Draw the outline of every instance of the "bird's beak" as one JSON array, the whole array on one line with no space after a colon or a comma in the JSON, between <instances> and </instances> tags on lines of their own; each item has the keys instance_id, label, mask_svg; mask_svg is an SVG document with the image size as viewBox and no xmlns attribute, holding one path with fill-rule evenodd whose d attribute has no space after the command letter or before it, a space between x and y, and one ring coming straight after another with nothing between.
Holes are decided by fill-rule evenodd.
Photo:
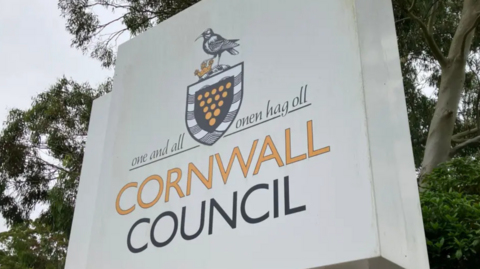
<instances>
[{"instance_id":1,"label":"bird's beak","mask_svg":"<svg viewBox=\"0 0 480 269\"><path fill-rule=\"evenodd\" d=\"M202 33L199 37L197 37L195 41L197 41L201 36L202 38Z\"/></svg>"}]
</instances>

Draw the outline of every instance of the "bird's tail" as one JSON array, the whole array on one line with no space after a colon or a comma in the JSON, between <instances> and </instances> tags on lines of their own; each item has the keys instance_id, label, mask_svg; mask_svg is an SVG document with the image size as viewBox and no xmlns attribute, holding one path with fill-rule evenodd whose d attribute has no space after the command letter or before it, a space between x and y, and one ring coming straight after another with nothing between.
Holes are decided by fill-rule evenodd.
<instances>
[{"instance_id":1,"label":"bird's tail","mask_svg":"<svg viewBox=\"0 0 480 269\"><path fill-rule=\"evenodd\" d=\"M236 50L232 48L233 49L228 49L227 51L232 55L236 55L240 53Z\"/></svg>"}]
</instances>

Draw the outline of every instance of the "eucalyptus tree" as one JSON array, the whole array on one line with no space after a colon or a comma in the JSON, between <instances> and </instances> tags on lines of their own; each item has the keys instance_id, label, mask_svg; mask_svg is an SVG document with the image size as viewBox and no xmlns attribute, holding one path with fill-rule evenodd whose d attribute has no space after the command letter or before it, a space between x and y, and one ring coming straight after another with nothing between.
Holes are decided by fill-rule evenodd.
<instances>
[{"instance_id":1,"label":"eucalyptus tree","mask_svg":"<svg viewBox=\"0 0 480 269\"><path fill-rule=\"evenodd\" d=\"M425 0L421 1L411 0L393 0L396 13L399 42L404 61L417 67L417 72L425 72L429 75L427 80L437 91L434 112L428 127L428 132L421 164L421 176L429 173L440 164L465 151L480 142L478 107L478 70L477 66L480 41L475 35L480 21L480 1L474 0ZM459 109L463 110L458 118Z\"/></svg>"},{"instance_id":2,"label":"eucalyptus tree","mask_svg":"<svg viewBox=\"0 0 480 269\"><path fill-rule=\"evenodd\" d=\"M110 80L96 88L91 87L87 82L82 84L62 77L47 91L40 94L34 98L31 107L25 110L15 109L11 110L0 134L0 211L9 226L23 223L30 220L30 214L35 207L43 204L47 208L39 217L55 231L61 231L68 235L70 230L75 202L76 193L81 170L91 108L94 99L110 91L111 87Z\"/></svg>"},{"instance_id":3,"label":"eucalyptus tree","mask_svg":"<svg viewBox=\"0 0 480 269\"><path fill-rule=\"evenodd\" d=\"M63 17L66 18L66 29L72 36L72 46L88 54L93 58L100 60L103 67L109 68L113 66L115 62L115 47L117 39L124 34L136 35L186 9L201 0L59 0L59 8ZM99 14L101 10L113 13L117 16L111 20L103 21ZM120 27L116 27L119 23Z\"/></svg>"}]
</instances>

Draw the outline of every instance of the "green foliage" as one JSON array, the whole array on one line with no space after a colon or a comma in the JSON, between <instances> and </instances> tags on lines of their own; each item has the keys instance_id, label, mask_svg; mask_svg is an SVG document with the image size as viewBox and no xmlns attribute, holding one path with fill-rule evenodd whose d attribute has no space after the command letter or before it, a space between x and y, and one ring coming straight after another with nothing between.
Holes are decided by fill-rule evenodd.
<instances>
[{"instance_id":1,"label":"green foliage","mask_svg":"<svg viewBox=\"0 0 480 269\"><path fill-rule=\"evenodd\" d=\"M37 221L12 226L9 231L0 234L0 268L17 269L59 269L64 267L68 242L68 238L62 233L52 231L49 227Z\"/></svg>"},{"instance_id":2,"label":"green foliage","mask_svg":"<svg viewBox=\"0 0 480 269\"><path fill-rule=\"evenodd\" d=\"M28 221L31 211L39 204L45 204L50 207L41 215L41 219L54 229L69 234L73 213L75 197L82 164L84 147L87 134L89 119L93 100L109 91L111 87L110 80L95 89L86 84L80 84L62 77L47 91L38 95L33 100L31 108L24 110L15 109L11 111L0 135L0 212L6 220L8 225L14 225Z\"/></svg>"},{"instance_id":3,"label":"green foliage","mask_svg":"<svg viewBox=\"0 0 480 269\"><path fill-rule=\"evenodd\" d=\"M472 157L465 157L452 160L441 165L430 174L426 176L426 181L429 185L427 189L421 193L422 209L430 263L432 269L478 269L480 264L480 159Z\"/></svg>"},{"instance_id":4,"label":"green foliage","mask_svg":"<svg viewBox=\"0 0 480 269\"><path fill-rule=\"evenodd\" d=\"M85 0L59 0L59 6L62 16L67 19L66 30L73 36L72 43L73 46L85 52L89 52L90 56L101 61L103 67L112 67L115 63L114 44L123 33L128 32L132 35L136 35L157 24L173 16L183 10L200 1L201 0L95 0L91 1ZM98 8L102 8L120 15L117 18L107 22L101 22L97 14ZM115 22L119 22L122 25L120 29L113 28Z\"/></svg>"},{"instance_id":5,"label":"green foliage","mask_svg":"<svg viewBox=\"0 0 480 269\"><path fill-rule=\"evenodd\" d=\"M455 158L448 162L442 164L430 174L426 176L426 181L428 184L428 190L433 192L444 193L450 193L452 192L461 193L465 195L475 195L480 197L480 160L477 156L473 157Z\"/></svg>"}]
</instances>

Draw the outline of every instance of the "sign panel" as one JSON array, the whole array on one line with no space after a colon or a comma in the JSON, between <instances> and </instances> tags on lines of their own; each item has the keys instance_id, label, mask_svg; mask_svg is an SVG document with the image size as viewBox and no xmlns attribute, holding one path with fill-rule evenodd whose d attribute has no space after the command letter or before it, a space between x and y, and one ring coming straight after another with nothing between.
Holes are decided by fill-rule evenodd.
<instances>
[{"instance_id":1,"label":"sign panel","mask_svg":"<svg viewBox=\"0 0 480 269\"><path fill-rule=\"evenodd\" d=\"M120 46L104 141L97 151L103 156L102 171L98 173L97 195L91 227L85 239L88 243L86 268L130 268L209 269L312 268L358 260L380 257L385 249L378 235L383 226L376 209L373 162L370 153L368 116L363 65L355 0L284 0L205 0ZM71 258L66 268L76 268ZM408 243L395 239L402 247ZM75 223L82 223L76 216Z\"/></svg>"}]
</instances>

